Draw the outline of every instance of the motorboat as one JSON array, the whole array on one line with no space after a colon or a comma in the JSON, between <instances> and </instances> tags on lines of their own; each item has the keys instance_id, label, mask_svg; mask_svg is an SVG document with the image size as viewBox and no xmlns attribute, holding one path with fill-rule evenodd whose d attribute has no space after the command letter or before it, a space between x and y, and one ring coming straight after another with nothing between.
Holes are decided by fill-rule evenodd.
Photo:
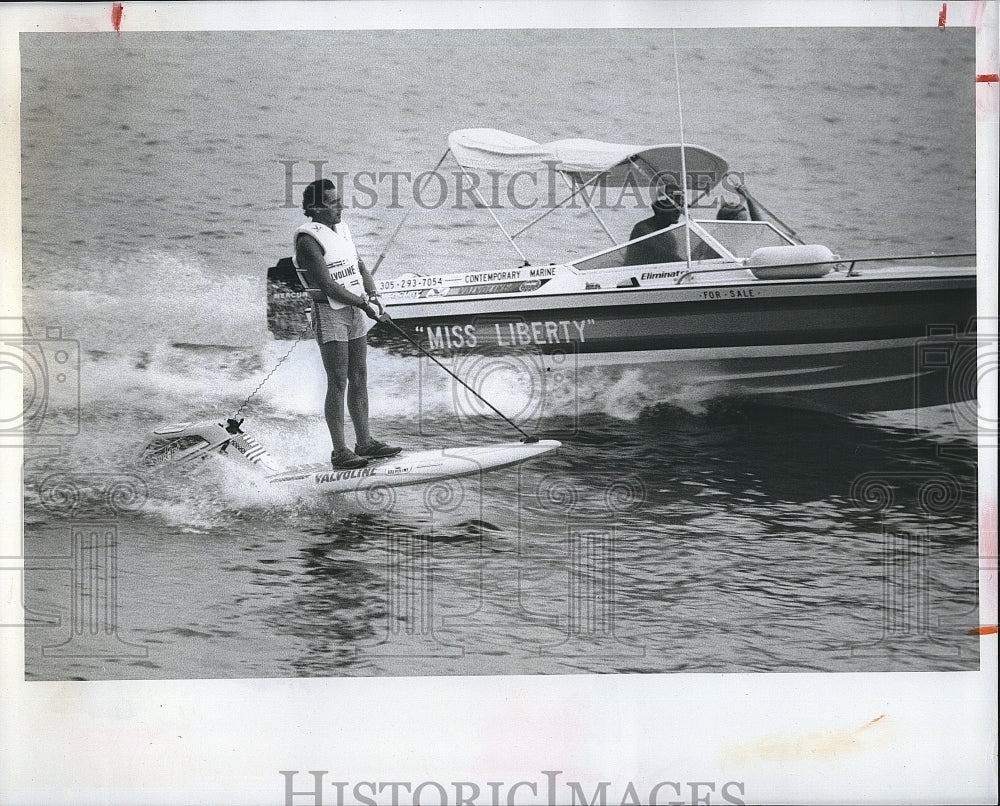
<instances>
[{"instance_id":1,"label":"motorboat","mask_svg":"<svg viewBox=\"0 0 1000 806\"><path fill-rule=\"evenodd\" d=\"M578 139L542 143L494 129L462 129L449 135L448 150L464 173L541 173L562 178L569 194L517 232L511 232L484 198L473 191L519 256L509 265L470 265L448 274L376 276L382 303L396 325L373 330L372 342L392 352L407 353L415 349L396 329L444 361L519 359L522 367L533 366L542 383L555 372L636 372L658 389L700 388L713 397L747 397L771 404L839 412L905 409L976 399L976 273L974 253L843 257L822 244L804 243L792 229L758 202L718 154L695 144L630 145ZM543 263L529 261L517 240L524 232L575 199L591 211L611 243L574 259ZM618 239L602 217L595 191L641 189L660 193L667 183L681 188L679 207L669 226ZM284 261L269 272L269 325L277 337L289 337L301 319L303 292Z\"/></svg>"}]
</instances>

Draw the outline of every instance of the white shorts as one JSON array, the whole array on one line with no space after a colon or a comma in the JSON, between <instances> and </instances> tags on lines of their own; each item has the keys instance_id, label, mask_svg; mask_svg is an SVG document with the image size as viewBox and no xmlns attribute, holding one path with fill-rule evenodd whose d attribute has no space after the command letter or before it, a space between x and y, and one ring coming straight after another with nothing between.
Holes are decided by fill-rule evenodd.
<instances>
[{"instance_id":1,"label":"white shorts","mask_svg":"<svg viewBox=\"0 0 1000 806\"><path fill-rule=\"evenodd\" d=\"M358 338L364 337L375 323L360 308L353 306L333 310L326 302L313 301L313 326L318 344L322 344L333 341L345 342Z\"/></svg>"}]
</instances>

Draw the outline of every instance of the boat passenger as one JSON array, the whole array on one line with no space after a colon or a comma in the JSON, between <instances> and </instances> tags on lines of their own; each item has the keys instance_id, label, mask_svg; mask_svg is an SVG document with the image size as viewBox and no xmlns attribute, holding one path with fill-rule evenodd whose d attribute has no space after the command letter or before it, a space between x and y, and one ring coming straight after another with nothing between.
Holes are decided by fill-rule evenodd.
<instances>
[{"instance_id":1,"label":"boat passenger","mask_svg":"<svg viewBox=\"0 0 1000 806\"><path fill-rule=\"evenodd\" d=\"M742 201L730 202L723 199L717 212L716 219L722 221L747 221L751 220L747 207Z\"/></svg>"},{"instance_id":2,"label":"boat passenger","mask_svg":"<svg viewBox=\"0 0 1000 806\"><path fill-rule=\"evenodd\" d=\"M334 449L331 455L332 467L349 469L363 467L369 459L397 455L402 449L373 439L369 430L369 412L367 388L366 335L375 321L387 317L373 308L378 295L373 278L358 255L347 224L341 221L343 207L341 197L332 181L324 178L310 183L303 192L302 209L310 221L295 230L294 254L296 267L305 273L313 300L313 324L328 382L324 408L324 412ZM358 443L353 452L347 447L344 437L344 393Z\"/></svg>"},{"instance_id":3,"label":"boat passenger","mask_svg":"<svg viewBox=\"0 0 1000 806\"><path fill-rule=\"evenodd\" d=\"M750 208L755 206L752 201L744 193L741 185L734 189L742 198L734 203L723 199L720 203L716 216L716 220L723 221L743 221L760 220L754 218ZM692 249L691 261L701 261L721 258L720 256L710 245L699 239Z\"/></svg>"},{"instance_id":4,"label":"boat passenger","mask_svg":"<svg viewBox=\"0 0 1000 806\"><path fill-rule=\"evenodd\" d=\"M683 190L677 183L668 181L664 183L658 196L652 205L653 215L636 223L630 235L630 242L645 235L662 230L677 223L683 210L684 200ZM681 230L679 229L629 244L626 249L625 265L641 265L682 261L684 248L680 238Z\"/></svg>"},{"instance_id":5,"label":"boat passenger","mask_svg":"<svg viewBox=\"0 0 1000 806\"><path fill-rule=\"evenodd\" d=\"M765 221L765 217L756 201L749 193L740 180L733 189L742 199L742 203L737 201L736 206L746 208L747 217L738 219L738 220ZM721 218L721 208L719 217Z\"/></svg>"},{"instance_id":6,"label":"boat passenger","mask_svg":"<svg viewBox=\"0 0 1000 806\"><path fill-rule=\"evenodd\" d=\"M746 189L740 180L732 188L733 192L740 196L739 200L732 202L722 199L716 216L717 220L762 221L764 217L756 202Z\"/></svg>"}]
</instances>

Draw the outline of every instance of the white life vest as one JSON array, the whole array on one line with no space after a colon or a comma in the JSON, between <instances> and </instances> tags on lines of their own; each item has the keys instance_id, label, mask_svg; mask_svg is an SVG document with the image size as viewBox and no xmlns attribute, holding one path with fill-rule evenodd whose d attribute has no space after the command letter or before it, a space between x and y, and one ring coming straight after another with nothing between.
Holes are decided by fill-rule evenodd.
<instances>
[{"instance_id":1,"label":"white life vest","mask_svg":"<svg viewBox=\"0 0 1000 806\"><path fill-rule=\"evenodd\" d=\"M308 278L298 265L295 256L295 245L301 233L305 234L315 239L321 247L330 277L349 292L364 297L363 281L359 268L358 255L348 225L343 222L337 224L335 230L316 222L310 222L300 226L295 230L293 242L293 262L305 287L309 287ZM342 309L350 306L330 297L326 297L332 309Z\"/></svg>"}]
</instances>

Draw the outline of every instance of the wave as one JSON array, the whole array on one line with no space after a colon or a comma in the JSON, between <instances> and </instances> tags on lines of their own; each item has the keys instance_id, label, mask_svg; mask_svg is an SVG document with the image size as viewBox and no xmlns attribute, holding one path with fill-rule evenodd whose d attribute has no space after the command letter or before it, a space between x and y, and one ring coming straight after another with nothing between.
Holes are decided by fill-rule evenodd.
<instances>
[{"instance_id":1,"label":"wave","mask_svg":"<svg viewBox=\"0 0 1000 806\"><path fill-rule=\"evenodd\" d=\"M253 397L251 410L278 420L321 416L326 380L314 342L306 338L290 351L290 342L275 342L266 328L264 277L226 276L214 270L203 257L174 250L167 252L150 249L126 258L82 257L79 272L87 277L88 290L77 290L78 278L65 277L63 287L25 288L25 316L34 334L69 343L79 358L80 405L84 418L93 424L115 412L152 422L199 418L238 409L270 372L274 372ZM697 411L718 392L674 382L665 386L655 375L593 370L558 379L504 364L486 369L454 365L454 369L506 415L520 421L593 412L631 421L649 406L664 402ZM372 348L369 359L369 386L372 417L410 419L453 412L463 417L496 416L452 378L426 359L397 357Z\"/></svg>"},{"instance_id":2,"label":"wave","mask_svg":"<svg viewBox=\"0 0 1000 806\"><path fill-rule=\"evenodd\" d=\"M265 272L255 276L227 274L211 266L205 258L176 248L169 251L149 249L115 256L79 254L76 271L46 278L44 286L33 280L27 266L23 296L25 320L34 335L58 333L47 337L75 340L82 354L97 352L126 353L176 342L260 346L270 338L265 326Z\"/></svg>"}]
</instances>

